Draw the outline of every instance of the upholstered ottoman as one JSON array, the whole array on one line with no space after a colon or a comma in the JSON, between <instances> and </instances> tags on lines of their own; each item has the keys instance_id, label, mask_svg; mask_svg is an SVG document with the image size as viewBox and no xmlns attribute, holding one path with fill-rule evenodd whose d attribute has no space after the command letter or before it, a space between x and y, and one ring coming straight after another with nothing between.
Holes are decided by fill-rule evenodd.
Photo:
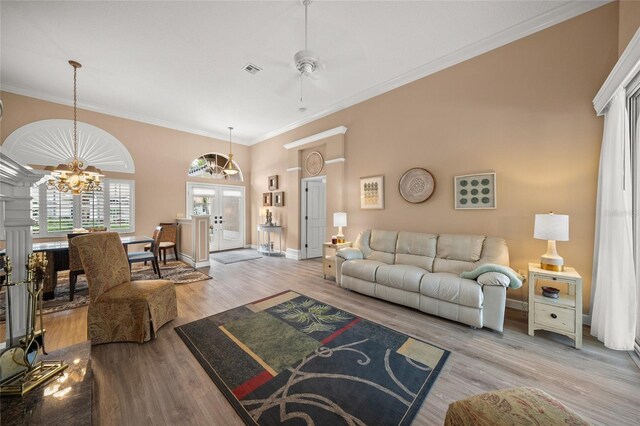
<instances>
[{"instance_id":1,"label":"upholstered ottoman","mask_svg":"<svg viewBox=\"0 0 640 426\"><path fill-rule=\"evenodd\" d=\"M457 401L449 405L445 420L445 426L460 426L464 425L483 426L506 425L569 425L573 426L588 425L586 421L549 395L539 389L523 387L490 392L474 396L464 400Z\"/></svg>"}]
</instances>

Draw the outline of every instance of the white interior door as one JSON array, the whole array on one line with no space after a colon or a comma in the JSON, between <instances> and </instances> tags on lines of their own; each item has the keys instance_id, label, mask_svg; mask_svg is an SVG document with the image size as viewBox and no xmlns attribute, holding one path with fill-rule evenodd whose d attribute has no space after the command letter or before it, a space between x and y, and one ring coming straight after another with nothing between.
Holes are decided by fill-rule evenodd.
<instances>
[{"instance_id":1,"label":"white interior door","mask_svg":"<svg viewBox=\"0 0 640 426\"><path fill-rule=\"evenodd\" d=\"M326 199L325 178L320 178L316 179L303 179L303 195L302 199L303 207L303 225L304 229L302 233L303 239L302 243L305 250L305 258L314 258L322 256L322 245L324 241L326 233Z\"/></svg>"},{"instance_id":2,"label":"white interior door","mask_svg":"<svg viewBox=\"0 0 640 426\"><path fill-rule=\"evenodd\" d=\"M187 190L187 211L191 214L210 214L210 252L244 247L244 226L245 222L244 187L203 184L196 184L189 182Z\"/></svg>"}]
</instances>

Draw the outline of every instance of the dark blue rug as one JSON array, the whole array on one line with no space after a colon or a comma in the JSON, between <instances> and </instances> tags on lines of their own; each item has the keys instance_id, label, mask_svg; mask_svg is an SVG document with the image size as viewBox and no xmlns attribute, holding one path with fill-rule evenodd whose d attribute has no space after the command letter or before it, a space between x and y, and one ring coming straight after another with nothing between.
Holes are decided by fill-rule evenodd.
<instances>
[{"instance_id":1,"label":"dark blue rug","mask_svg":"<svg viewBox=\"0 0 640 426\"><path fill-rule=\"evenodd\" d=\"M206 371L247 424L326 425L356 424L407 425L412 421L447 359L448 351L295 292L288 291L175 328L177 332Z\"/></svg>"}]
</instances>

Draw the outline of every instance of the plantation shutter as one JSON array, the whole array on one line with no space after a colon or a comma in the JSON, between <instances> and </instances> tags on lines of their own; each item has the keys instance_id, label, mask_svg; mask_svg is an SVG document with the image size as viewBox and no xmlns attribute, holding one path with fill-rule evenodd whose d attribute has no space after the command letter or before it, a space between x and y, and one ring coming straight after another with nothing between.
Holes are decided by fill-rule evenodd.
<instances>
[{"instance_id":1,"label":"plantation shutter","mask_svg":"<svg viewBox=\"0 0 640 426\"><path fill-rule=\"evenodd\" d=\"M69 232L74 228L73 209L73 195L69 193L62 193L55 189L46 189L46 208L47 214L46 227L47 233L56 233Z\"/></svg>"},{"instance_id":2,"label":"plantation shutter","mask_svg":"<svg viewBox=\"0 0 640 426\"><path fill-rule=\"evenodd\" d=\"M120 231L128 230L132 228L132 184L129 182L113 182L109 182L109 230Z\"/></svg>"},{"instance_id":3,"label":"plantation shutter","mask_svg":"<svg viewBox=\"0 0 640 426\"><path fill-rule=\"evenodd\" d=\"M40 217L40 204L39 200L40 194L40 186L34 186L30 188L30 194L32 198L30 202L31 219L35 221L35 223L32 227L32 233L37 235L40 231L40 225L39 221Z\"/></svg>"},{"instance_id":4,"label":"plantation shutter","mask_svg":"<svg viewBox=\"0 0 640 426\"><path fill-rule=\"evenodd\" d=\"M86 228L102 227L105 223L104 204L104 191L93 191L80 194L81 200L81 227Z\"/></svg>"}]
</instances>

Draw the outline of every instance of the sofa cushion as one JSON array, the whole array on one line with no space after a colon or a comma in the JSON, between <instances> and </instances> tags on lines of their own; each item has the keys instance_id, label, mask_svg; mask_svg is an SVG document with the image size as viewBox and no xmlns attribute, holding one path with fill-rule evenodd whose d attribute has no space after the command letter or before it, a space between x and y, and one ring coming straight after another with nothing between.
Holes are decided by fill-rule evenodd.
<instances>
[{"instance_id":1,"label":"sofa cushion","mask_svg":"<svg viewBox=\"0 0 640 426\"><path fill-rule=\"evenodd\" d=\"M400 264L417 266L427 271L432 272L433 262L436 255L436 244L438 236L435 234L411 232L399 232L397 242L395 263Z\"/></svg>"},{"instance_id":2,"label":"sofa cushion","mask_svg":"<svg viewBox=\"0 0 640 426\"><path fill-rule=\"evenodd\" d=\"M483 304L483 298L482 287L474 280L465 279L449 273L427 273L422 277L420 287L420 293L429 297L465 306L476 308L481 308Z\"/></svg>"},{"instance_id":3,"label":"sofa cushion","mask_svg":"<svg viewBox=\"0 0 640 426\"><path fill-rule=\"evenodd\" d=\"M453 234L441 234L438 239L437 246L437 257L441 259L465 261L468 262L475 262L479 260L482 254L483 243L486 237L485 236Z\"/></svg>"},{"instance_id":4,"label":"sofa cushion","mask_svg":"<svg viewBox=\"0 0 640 426\"><path fill-rule=\"evenodd\" d=\"M368 259L386 263L387 264L393 264L395 260L395 250L397 239L397 232L393 231L386 231L372 230L370 234L369 245L371 252L367 254L363 249L364 256Z\"/></svg>"},{"instance_id":5,"label":"sofa cushion","mask_svg":"<svg viewBox=\"0 0 640 426\"><path fill-rule=\"evenodd\" d=\"M381 266L386 264L381 262L370 260L351 260L344 263L342 267L342 274L345 275L356 278L371 282L375 282L375 277L377 269Z\"/></svg>"},{"instance_id":6,"label":"sofa cushion","mask_svg":"<svg viewBox=\"0 0 640 426\"><path fill-rule=\"evenodd\" d=\"M336 255L341 258L345 260L352 260L363 259L363 255L362 251L356 248L344 248L337 251Z\"/></svg>"},{"instance_id":7,"label":"sofa cushion","mask_svg":"<svg viewBox=\"0 0 640 426\"><path fill-rule=\"evenodd\" d=\"M413 266L405 265L383 265L378 267L376 274L376 283L384 286L396 288L417 293L419 292L420 282L423 276L426 272L424 269Z\"/></svg>"}]
</instances>

